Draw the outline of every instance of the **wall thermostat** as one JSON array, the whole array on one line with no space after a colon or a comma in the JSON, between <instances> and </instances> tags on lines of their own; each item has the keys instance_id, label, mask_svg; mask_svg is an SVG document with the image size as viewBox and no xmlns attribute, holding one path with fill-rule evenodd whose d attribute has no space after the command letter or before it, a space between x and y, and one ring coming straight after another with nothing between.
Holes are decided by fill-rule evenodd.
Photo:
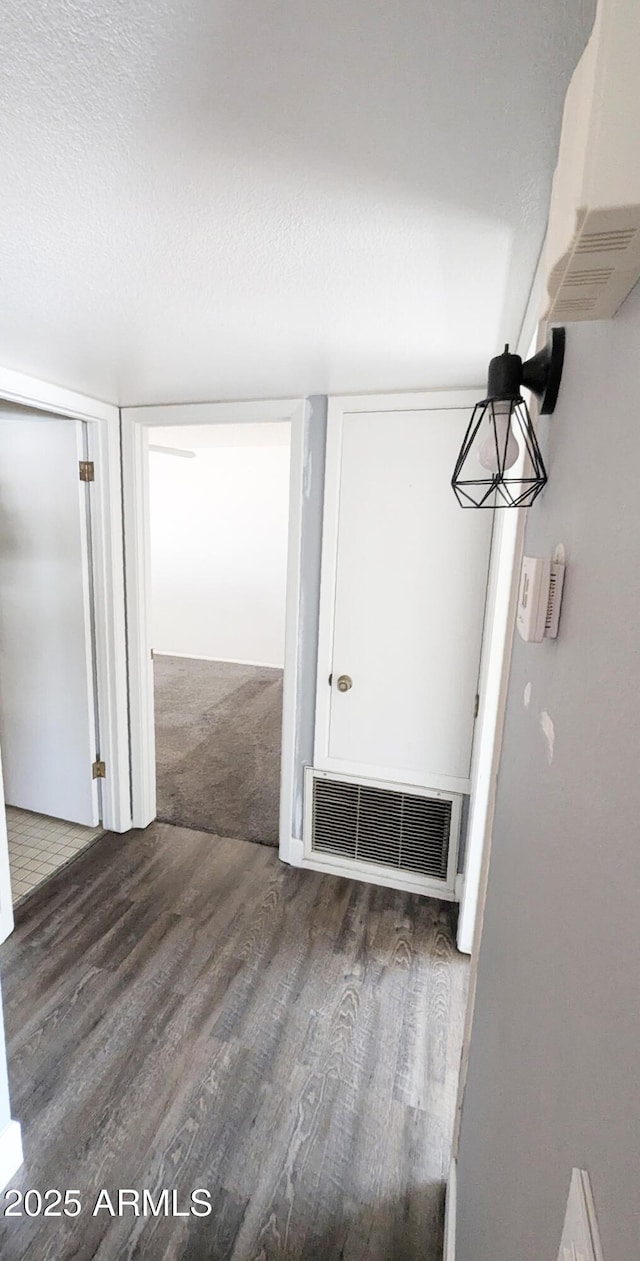
<instances>
[{"instance_id":1,"label":"wall thermostat","mask_svg":"<svg viewBox=\"0 0 640 1261\"><path fill-rule=\"evenodd\" d=\"M556 638L558 631L565 568L562 564L538 558L525 556L523 559L517 613L517 627L522 638L527 642L541 642L545 637Z\"/></svg>"}]
</instances>

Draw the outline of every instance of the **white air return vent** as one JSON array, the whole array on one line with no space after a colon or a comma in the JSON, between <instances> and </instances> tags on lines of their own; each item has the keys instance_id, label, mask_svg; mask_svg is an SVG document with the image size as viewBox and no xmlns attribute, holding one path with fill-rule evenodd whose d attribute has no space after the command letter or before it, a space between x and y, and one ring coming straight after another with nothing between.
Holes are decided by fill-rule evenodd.
<instances>
[{"instance_id":1,"label":"white air return vent","mask_svg":"<svg viewBox=\"0 0 640 1261\"><path fill-rule=\"evenodd\" d=\"M450 898L454 894L460 822L461 797L457 794L359 779L310 769L306 772L305 793L305 859L315 865L343 869L343 874Z\"/></svg>"},{"instance_id":2,"label":"white air return vent","mask_svg":"<svg viewBox=\"0 0 640 1261\"><path fill-rule=\"evenodd\" d=\"M640 4L631 4L626 0L599 0L592 36L575 71L566 98L558 163L554 179L546 246L548 305L545 316L552 321L594 320L613 316L640 277L640 164L635 120L640 116Z\"/></svg>"}]
</instances>

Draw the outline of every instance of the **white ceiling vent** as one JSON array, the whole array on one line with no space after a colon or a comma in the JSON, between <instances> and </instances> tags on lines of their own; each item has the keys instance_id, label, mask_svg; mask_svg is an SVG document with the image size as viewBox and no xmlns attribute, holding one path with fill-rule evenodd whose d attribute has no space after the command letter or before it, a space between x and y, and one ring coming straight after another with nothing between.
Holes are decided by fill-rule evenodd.
<instances>
[{"instance_id":1,"label":"white ceiling vent","mask_svg":"<svg viewBox=\"0 0 640 1261\"><path fill-rule=\"evenodd\" d=\"M609 318L613 316L640 277L640 167L635 120L640 115L640 5L629 5L627 0L600 0L592 35L575 72L566 97L558 164L554 180L546 245L548 306L544 314L550 321L563 322Z\"/></svg>"},{"instance_id":2,"label":"white ceiling vent","mask_svg":"<svg viewBox=\"0 0 640 1261\"><path fill-rule=\"evenodd\" d=\"M461 798L455 794L336 776L322 771L308 770L306 779L305 856L321 863L325 860L347 866L355 877L367 871L369 879L380 874L379 883L386 883L390 871L412 879L404 887L417 888L416 877L428 883L425 892L432 892L438 887L452 892L455 879Z\"/></svg>"}]
</instances>

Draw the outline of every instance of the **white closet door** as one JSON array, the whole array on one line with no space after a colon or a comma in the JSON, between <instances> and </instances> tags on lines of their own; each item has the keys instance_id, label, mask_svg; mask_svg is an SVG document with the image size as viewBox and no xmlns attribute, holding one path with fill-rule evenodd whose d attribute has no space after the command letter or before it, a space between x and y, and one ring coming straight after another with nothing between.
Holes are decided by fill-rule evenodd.
<instances>
[{"instance_id":1,"label":"white closet door","mask_svg":"<svg viewBox=\"0 0 640 1261\"><path fill-rule=\"evenodd\" d=\"M84 459L84 424L6 405L0 405L0 741L6 803L92 827L99 822L98 786L91 776L96 753L96 734L88 532L89 486L79 481L79 460Z\"/></svg>"},{"instance_id":2,"label":"white closet door","mask_svg":"<svg viewBox=\"0 0 640 1261\"><path fill-rule=\"evenodd\" d=\"M319 676L316 764L323 768L427 786L463 790L468 787L492 519L492 513L460 509L451 489L451 474L469 413L458 408L341 413L331 419L327 469L327 499L337 494L337 503L329 511L323 546L334 554L323 556L323 593L321 619L332 619L331 632L322 639L329 646L331 685L321 661ZM339 691L341 675L353 682L348 691Z\"/></svg>"}]
</instances>

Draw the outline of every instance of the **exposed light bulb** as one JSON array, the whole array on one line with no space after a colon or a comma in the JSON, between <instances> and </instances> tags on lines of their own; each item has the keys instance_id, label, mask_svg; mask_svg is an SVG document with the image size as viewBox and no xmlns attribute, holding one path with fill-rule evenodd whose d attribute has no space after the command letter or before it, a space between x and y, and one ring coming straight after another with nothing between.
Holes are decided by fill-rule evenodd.
<instances>
[{"instance_id":1,"label":"exposed light bulb","mask_svg":"<svg viewBox=\"0 0 640 1261\"><path fill-rule=\"evenodd\" d=\"M505 471L515 465L520 453L518 443L512 432L510 421L512 402L508 400L500 400L493 403L494 420L489 419L487 427L487 433L478 450L478 459L483 468L494 474L499 472L501 467Z\"/></svg>"}]
</instances>

